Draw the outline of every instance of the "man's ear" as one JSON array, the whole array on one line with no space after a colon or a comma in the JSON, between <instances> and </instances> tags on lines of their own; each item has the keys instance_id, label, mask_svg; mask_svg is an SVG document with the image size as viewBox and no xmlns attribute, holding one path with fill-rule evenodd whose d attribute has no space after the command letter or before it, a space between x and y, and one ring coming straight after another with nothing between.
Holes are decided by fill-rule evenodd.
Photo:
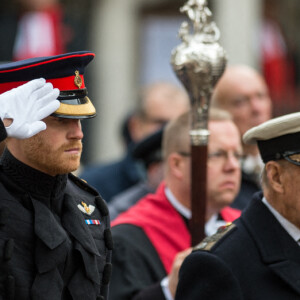
<instances>
[{"instance_id":1,"label":"man's ear","mask_svg":"<svg viewBox=\"0 0 300 300\"><path fill-rule=\"evenodd\" d=\"M278 162L274 161L268 161L265 167L266 169L266 174L268 179L268 183L273 190L278 193L283 194L284 192L284 187L283 180L284 170L283 168Z\"/></svg>"},{"instance_id":2,"label":"man's ear","mask_svg":"<svg viewBox=\"0 0 300 300\"><path fill-rule=\"evenodd\" d=\"M179 154L175 152L172 152L168 157L168 163L169 169L174 177L181 179L183 176L182 168L183 160L182 156Z\"/></svg>"}]
</instances>

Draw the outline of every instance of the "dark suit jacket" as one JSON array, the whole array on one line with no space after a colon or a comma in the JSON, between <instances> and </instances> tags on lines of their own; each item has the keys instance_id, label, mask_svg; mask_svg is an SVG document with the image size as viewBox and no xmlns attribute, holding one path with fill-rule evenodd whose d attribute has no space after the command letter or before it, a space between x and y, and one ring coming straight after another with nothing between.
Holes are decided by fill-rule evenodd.
<instances>
[{"instance_id":1,"label":"dark suit jacket","mask_svg":"<svg viewBox=\"0 0 300 300\"><path fill-rule=\"evenodd\" d=\"M262 193L257 193L248 207L239 219L234 222L236 226L215 243L210 251L197 250L188 256L181 267L179 283L177 289L176 300L207 299L220 299L224 300L245 299L264 300L269 299L300 299L300 247L283 228L267 208L261 201Z\"/></svg>"}]
</instances>

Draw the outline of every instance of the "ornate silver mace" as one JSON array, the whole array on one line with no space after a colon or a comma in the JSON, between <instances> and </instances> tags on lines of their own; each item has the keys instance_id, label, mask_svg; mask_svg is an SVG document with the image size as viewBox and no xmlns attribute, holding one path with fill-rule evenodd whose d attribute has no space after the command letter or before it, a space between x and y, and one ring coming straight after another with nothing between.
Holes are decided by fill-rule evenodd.
<instances>
[{"instance_id":1,"label":"ornate silver mace","mask_svg":"<svg viewBox=\"0 0 300 300\"><path fill-rule=\"evenodd\" d=\"M191 158L191 203L192 217L190 221L191 242L193 246L199 243L205 236L206 191L207 187L206 177L207 167L207 146L209 137L208 122L209 104L213 89L219 79L222 75L225 69L227 60L225 52L218 42L220 33L216 25L212 20L212 14L208 7L206 0L188 0L185 5L180 8L180 11L186 13L193 25L193 29L190 33L190 26L188 22L183 22L179 30L179 37L183 42L172 51L171 58L171 62L173 69L177 76L184 86L188 93L191 105L190 118L191 122L190 126Z\"/></svg>"}]
</instances>

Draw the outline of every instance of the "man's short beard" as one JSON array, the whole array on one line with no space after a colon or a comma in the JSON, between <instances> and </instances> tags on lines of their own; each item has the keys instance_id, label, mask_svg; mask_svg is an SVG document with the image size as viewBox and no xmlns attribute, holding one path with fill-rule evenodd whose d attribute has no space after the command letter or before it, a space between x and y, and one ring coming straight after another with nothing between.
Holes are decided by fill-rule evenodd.
<instances>
[{"instance_id":1,"label":"man's short beard","mask_svg":"<svg viewBox=\"0 0 300 300\"><path fill-rule=\"evenodd\" d=\"M23 141L24 152L31 166L47 174L54 176L56 175L69 173L77 170L80 164L80 160L82 147L82 143L79 140L62 145L61 147L55 150L47 143L45 141L44 137L37 135ZM80 154L76 155L68 155L67 158L63 157L64 151L71 148L77 148L80 150Z\"/></svg>"}]
</instances>

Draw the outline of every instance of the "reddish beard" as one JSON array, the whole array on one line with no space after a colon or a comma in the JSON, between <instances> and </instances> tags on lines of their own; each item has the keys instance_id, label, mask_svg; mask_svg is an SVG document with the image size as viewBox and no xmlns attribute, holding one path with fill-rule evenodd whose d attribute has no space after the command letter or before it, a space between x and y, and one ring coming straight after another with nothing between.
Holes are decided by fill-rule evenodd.
<instances>
[{"instance_id":1,"label":"reddish beard","mask_svg":"<svg viewBox=\"0 0 300 300\"><path fill-rule=\"evenodd\" d=\"M39 170L47 174L54 176L60 174L65 174L77 170L80 164L80 160L82 149L82 144L81 140L78 140L61 145L58 149L53 149L52 145L46 142L46 139L38 135L37 135L29 139L24 140L24 151L30 166ZM78 149L78 154L67 154L65 150L74 149Z\"/></svg>"}]
</instances>

